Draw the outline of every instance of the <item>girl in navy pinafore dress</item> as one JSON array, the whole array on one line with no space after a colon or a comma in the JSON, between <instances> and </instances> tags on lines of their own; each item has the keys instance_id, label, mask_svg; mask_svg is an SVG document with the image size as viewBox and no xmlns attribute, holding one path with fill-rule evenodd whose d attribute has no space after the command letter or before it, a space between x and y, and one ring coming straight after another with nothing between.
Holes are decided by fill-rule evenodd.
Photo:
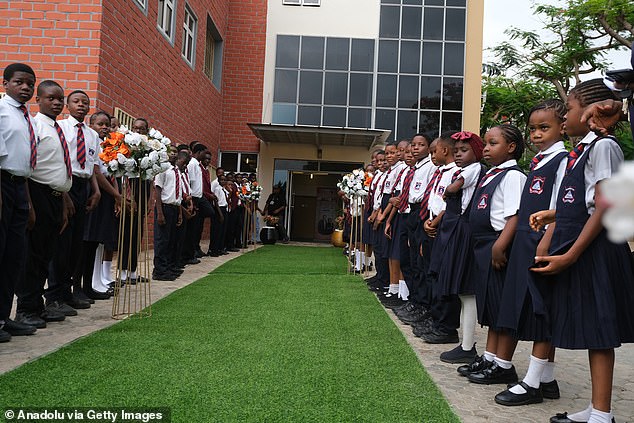
<instances>
[{"instance_id":1,"label":"girl in navy pinafore dress","mask_svg":"<svg viewBox=\"0 0 634 423\"><path fill-rule=\"evenodd\" d=\"M518 339L534 342L528 370L522 382L496 395L495 400L499 404L511 406L543 402L544 397L552 399L559 398L559 388L554 376L554 350L551 345L551 326L549 311L552 287L552 280L537 275L528 269L534 264L534 255L544 232L533 231L529 225L529 216L537 211L554 208L557 192L565 171L568 153L562 140L564 133L563 125L566 108L561 100L547 100L534 106L529 114L528 126L531 140L540 151L532 158L529 174L520 201L518 225L509 258L498 319L498 326L507 330L499 334L497 357L511 362Z\"/></svg>"},{"instance_id":2,"label":"girl in navy pinafore dress","mask_svg":"<svg viewBox=\"0 0 634 423\"><path fill-rule=\"evenodd\" d=\"M614 360L614 349L624 343L634 342L634 273L631 253L627 244L614 244L607 239L601 220L605 207L595 204L595 198L600 195L600 181L611 177L623 160L623 154L615 139L594 134L580 119L586 107L594 102L614 98L601 79L582 82L571 91L567 99L566 131L569 136L583 138L569 155L566 172L558 194L555 213L541 213L531 216L531 226L535 225L539 217L542 223L550 223L554 215L554 223L549 226L539 246L540 251L548 246L549 256L537 256L534 261L542 267L532 270L545 275L555 275L551 316L552 324L552 342L555 347L569 349L588 349L592 387L592 403L587 409L566 417L573 421L608 422L612 420L611 401ZM556 415L554 419L561 419L562 415Z\"/></svg>"},{"instance_id":3,"label":"girl in navy pinafore dress","mask_svg":"<svg viewBox=\"0 0 634 423\"><path fill-rule=\"evenodd\" d=\"M506 124L491 128L485 135L485 145L483 153L485 160L494 166L484 176L476 189L469 217L474 243L474 257L471 274L475 281L475 290L479 324L489 327L484 358L478 358L471 364L459 367L458 372L466 376L471 382L485 384L517 382L517 376L514 366L508 361L501 360L496 357L499 328L497 320L506 270L507 259L517 224L520 196L526 177L517 165L516 160L520 158L524 149L524 142L521 132L514 126Z\"/></svg>"}]
</instances>

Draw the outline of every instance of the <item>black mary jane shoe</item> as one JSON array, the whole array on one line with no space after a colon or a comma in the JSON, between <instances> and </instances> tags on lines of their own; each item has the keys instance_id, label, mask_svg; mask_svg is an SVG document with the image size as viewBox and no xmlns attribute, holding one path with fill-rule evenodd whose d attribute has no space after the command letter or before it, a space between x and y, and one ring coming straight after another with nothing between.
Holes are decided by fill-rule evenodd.
<instances>
[{"instance_id":1,"label":"black mary jane shoe","mask_svg":"<svg viewBox=\"0 0 634 423\"><path fill-rule=\"evenodd\" d=\"M495 402L501 405L510 406L516 406L540 403L543 403L543 396L540 388L533 388L522 381L518 383L525 391L525 393L519 394L514 393L509 389L506 390L499 393L495 396Z\"/></svg>"},{"instance_id":2,"label":"black mary jane shoe","mask_svg":"<svg viewBox=\"0 0 634 423\"><path fill-rule=\"evenodd\" d=\"M466 376L469 381L474 383L490 385L491 384L501 384L514 383L518 381L518 377L514 366L508 369L505 369L499 366L497 362L493 362L491 366L479 372L469 374Z\"/></svg>"},{"instance_id":3,"label":"black mary jane shoe","mask_svg":"<svg viewBox=\"0 0 634 423\"><path fill-rule=\"evenodd\" d=\"M586 423L584 422L580 422L572 420L568 418L568 414L569 413L566 412L562 413L558 413L550 418L550 423ZM612 423L615 423L615 420L613 416L612 421Z\"/></svg>"},{"instance_id":4,"label":"black mary jane shoe","mask_svg":"<svg viewBox=\"0 0 634 423\"><path fill-rule=\"evenodd\" d=\"M462 365L457 368L457 372L462 376L466 376L472 373L476 373L481 371L491 366L493 362L487 361L484 357L484 355L480 355L475 357L473 361L469 364Z\"/></svg>"}]
</instances>

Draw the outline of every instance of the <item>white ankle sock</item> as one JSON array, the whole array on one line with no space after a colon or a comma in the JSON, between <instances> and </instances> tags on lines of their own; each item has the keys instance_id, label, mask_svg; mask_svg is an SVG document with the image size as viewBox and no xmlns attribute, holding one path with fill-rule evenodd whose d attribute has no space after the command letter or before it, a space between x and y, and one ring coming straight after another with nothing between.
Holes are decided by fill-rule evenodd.
<instances>
[{"instance_id":1,"label":"white ankle sock","mask_svg":"<svg viewBox=\"0 0 634 423\"><path fill-rule=\"evenodd\" d=\"M586 409L572 414L568 414L568 418L573 421L580 422L587 422L589 419L593 408L591 403Z\"/></svg>"},{"instance_id":2,"label":"white ankle sock","mask_svg":"<svg viewBox=\"0 0 634 423\"><path fill-rule=\"evenodd\" d=\"M537 389L540 385L540 377L544 369L548 359L540 359L531 355L528 369L523 381L527 385L533 388ZM523 394L527 391L520 385L518 384L509 389L510 391L516 394Z\"/></svg>"},{"instance_id":3,"label":"white ankle sock","mask_svg":"<svg viewBox=\"0 0 634 423\"><path fill-rule=\"evenodd\" d=\"M122 281L125 281L127 279L128 271L126 270L121 270L120 277Z\"/></svg>"},{"instance_id":4,"label":"white ankle sock","mask_svg":"<svg viewBox=\"0 0 634 423\"><path fill-rule=\"evenodd\" d=\"M112 273L111 269L112 265L112 261L103 261L102 264L102 281L106 284L112 282Z\"/></svg>"},{"instance_id":5,"label":"white ankle sock","mask_svg":"<svg viewBox=\"0 0 634 423\"><path fill-rule=\"evenodd\" d=\"M360 260L361 266L365 266L366 260L365 253L366 252L362 251L360 253Z\"/></svg>"},{"instance_id":6,"label":"white ankle sock","mask_svg":"<svg viewBox=\"0 0 634 423\"><path fill-rule=\"evenodd\" d=\"M611 411L609 412L605 412L592 408L591 412L590 417L588 420L588 423L611 423L612 419L613 416Z\"/></svg>"},{"instance_id":7,"label":"white ankle sock","mask_svg":"<svg viewBox=\"0 0 634 423\"><path fill-rule=\"evenodd\" d=\"M136 271L131 271L130 274L130 279L135 279L137 278L137 274Z\"/></svg>"},{"instance_id":8,"label":"white ankle sock","mask_svg":"<svg viewBox=\"0 0 634 423\"><path fill-rule=\"evenodd\" d=\"M404 280L400 280L399 283L399 297L405 301L407 301L408 300L409 292L406 282Z\"/></svg>"},{"instance_id":9,"label":"white ankle sock","mask_svg":"<svg viewBox=\"0 0 634 423\"><path fill-rule=\"evenodd\" d=\"M361 253L359 250L355 250L355 270L360 271L361 271L362 267L361 257Z\"/></svg>"},{"instance_id":10,"label":"white ankle sock","mask_svg":"<svg viewBox=\"0 0 634 423\"><path fill-rule=\"evenodd\" d=\"M511 361L503 360L496 356L494 359L494 360L498 365L500 367L504 369L509 369L512 367L512 363Z\"/></svg>"},{"instance_id":11,"label":"white ankle sock","mask_svg":"<svg viewBox=\"0 0 634 423\"><path fill-rule=\"evenodd\" d=\"M546 362L545 367L541 376L540 382L547 383L551 382L555 379L554 375L555 367L555 362Z\"/></svg>"},{"instance_id":12,"label":"white ankle sock","mask_svg":"<svg viewBox=\"0 0 634 423\"><path fill-rule=\"evenodd\" d=\"M399 292L399 284L394 284L390 283L388 293L393 294L398 294Z\"/></svg>"},{"instance_id":13,"label":"white ankle sock","mask_svg":"<svg viewBox=\"0 0 634 423\"><path fill-rule=\"evenodd\" d=\"M463 335L462 340L462 349L465 351L469 351L473 348L474 342L474 337L477 317L476 300L474 295L469 295L467 296L460 296L462 303L462 312L463 320L462 331Z\"/></svg>"},{"instance_id":14,"label":"white ankle sock","mask_svg":"<svg viewBox=\"0 0 634 423\"><path fill-rule=\"evenodd\" d=\"M488 362L493 362L496 356L496 354L486 351L485 351L483 355L484 355L485 360L490 361Z\"/></svg>"}]
</instances>

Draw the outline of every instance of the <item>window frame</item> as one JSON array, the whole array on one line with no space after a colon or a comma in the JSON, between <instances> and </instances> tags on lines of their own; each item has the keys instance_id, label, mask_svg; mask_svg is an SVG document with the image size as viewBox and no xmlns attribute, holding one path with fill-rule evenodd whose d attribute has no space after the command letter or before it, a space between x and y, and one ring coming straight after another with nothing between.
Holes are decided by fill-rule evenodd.
<instances>
[{"instance_id":1,"label":"window frame","mask_svg":"<svg viewBox=\"0 0 634 423\"><path fill-rule=\"evenodd\" d=\"M184 10L183 31L183 39L181 51L181 56L189 66L193 69L195 68L196 48L196 44L198 25L198 21L197 17L189 5L186 2ZM189 40L191 40L191 58L188 58L186 54ZM193 21L193 29L190 31L188 23L188 17Z\"/></svg>"},{"instance_id":2,"label":"window frame","mask_svg":"<svg viewBox=\"0 0 634 423\"><path fill-rule=\"evenodd\" d=\"M148 0L132 0L141 11L147 16L148 8Z\"/></svg>"},{"instance_id":3,"label":"window frame","mask_svg":"<svg viewBox=\"0 0 634 423\"><path fill-rule=\"evenodd\" d=\"M159 31L168 41L172 46L174 45L175 35L177 3L177 0L158 0L157 27ZM171 11L171 18L169 24L169 28L165 28L166 21L165 12L169 7Z\"/></svg>"},{"instance_id":4,"label":"window frame","mask_svg":"<svg viewBox=\"0 0 634 423\"><path fill-rule=\"evenodd\" d=\"M226 151L220 150L218 157L218 167L222 167L226 171L236 173L257 173L258 168L260 163L260 158L258 152L241 151L227 150ZM243 153L245 155L256 155L256 172L249 172L245 170L241 170L242 157ZM236 162L237 170L230 170L226 168L222 165L222 156L225 154L237 154Z\"/></svg>"}]
</instances>

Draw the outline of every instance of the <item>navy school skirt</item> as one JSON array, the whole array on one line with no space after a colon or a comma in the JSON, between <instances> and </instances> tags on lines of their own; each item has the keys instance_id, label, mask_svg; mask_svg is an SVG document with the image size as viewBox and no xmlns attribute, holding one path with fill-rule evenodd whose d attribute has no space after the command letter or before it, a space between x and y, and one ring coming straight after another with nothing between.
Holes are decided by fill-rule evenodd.
<instances>
[{"instance_id":1,"label":"navy school skirt","mask_svg":"<svg viewBox=\"0 0 634 423\"><path fill-rule=\"evenodd\" d=\"M470 227L465 216L462 215L457 218L452 231L446 236L448 237L444 251L437 265L436 271L438 276L439 292L442 296L457 295L475 295L475 282L470 273L470 268L474 259L474 245ZM453 218L456 216L445 214L445 217Z\"/></svg>"},{"instance_id":2,"label":"navy school skirt","mask_svg":"<svg viewBox=\"0 0 634 423\"><path fill-rule=\"evenodd\" d=\"M506 273L506 267L500 271L494 269L491 263L492 253L491 249L498 237L497 233L493 232L489 234L474 236L474 256L473 265L470 269L471 277L474 278L477 309L479 323L492 329L498 330L497 321L500 306L502 291Z\"/></svg>"}]
</instances>

